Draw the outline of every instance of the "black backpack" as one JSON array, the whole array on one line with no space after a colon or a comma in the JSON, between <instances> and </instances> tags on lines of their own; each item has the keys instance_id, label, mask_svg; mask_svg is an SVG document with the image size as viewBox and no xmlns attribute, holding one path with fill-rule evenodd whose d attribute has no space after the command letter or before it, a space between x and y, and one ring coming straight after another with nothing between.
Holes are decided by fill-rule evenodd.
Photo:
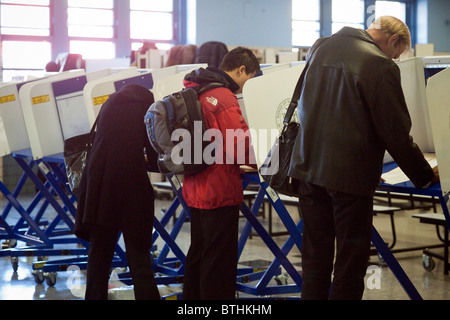
<instances>
[{"instance_id":1,"label":"black backpack","mask_svg":"<svg viewBox=\"0 0 450 320\"><path fill-rule=\"evenodd\" d=\"M206 164L203 158L203 149L211 142L203 141L203 136L206 130L205 124L203 118L202 107L198 99L199 95L211 89L225 86L220 83L212 83L205 86L197 86L188 88L172 94L159 101L154 102L149 108L145 117L145 121L149 140L154 149L158 154L158 166L161 172L165 174L191 174L199 172L203 170L211 164ZM194 137L202 137L201 154L195 144ZM176 129L182 129L176 132L176 139L172 140L172 135Z\"/></svg>"}]
</instances>

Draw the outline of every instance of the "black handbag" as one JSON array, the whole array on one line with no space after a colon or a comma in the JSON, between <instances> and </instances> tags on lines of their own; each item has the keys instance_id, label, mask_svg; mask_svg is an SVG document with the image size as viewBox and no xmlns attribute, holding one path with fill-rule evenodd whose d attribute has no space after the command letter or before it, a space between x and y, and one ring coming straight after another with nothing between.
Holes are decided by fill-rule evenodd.
<instances>
[{"instance_id":1,"label":"black handbag","mask_svg":"<svg viewBox=\"0 0 450 320\"><path fill-rule=\"evenodd\" d=\"M73 137L65 140L64 145L64 159L67 179L70 188L75 195L78 195L78 191L80 184L84 168L86 167L87 162L89 153L92 148L95 136L95 131L96 129L97 119L89 133Z\"/></svg>"},{"instance_id":2,"label":"black handbag","mask_svg":"<svg viewBox=\"0 0 450 320\"><path fill-rule=\"evenodd\" d=\"M291 120L294 111L296 110L298 102L306 68L305 67L295 89L292 99L285 116L283 124L283 128L280 134L277 138L268 155L259 170L262 178L267 182L270 187L279 193L291 196L298 196L298 180L288 176L292 154L296 137L298 132L299 124Z\"/></svg>"}]
</instances>

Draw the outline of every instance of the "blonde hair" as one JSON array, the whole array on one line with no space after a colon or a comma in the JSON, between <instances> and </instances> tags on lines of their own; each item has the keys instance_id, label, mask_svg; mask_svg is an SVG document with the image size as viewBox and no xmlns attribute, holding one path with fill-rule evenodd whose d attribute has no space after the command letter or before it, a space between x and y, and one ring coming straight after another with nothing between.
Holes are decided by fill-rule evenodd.
<instances>
[{"instance_id":1,"label":"blonde hair","mask_svg":"<svg viewBox=\"0 0 450 320\"><path fill-rule=\"evenodd\" d=\"M381 16L373 22L369 29L378 29L390 35L397 34L402 42L406 45L406 51L409 51L411 48L411 36L410 31L407 25L403 22L397 18L390 16Z\"/></svg>"}]
</instances>

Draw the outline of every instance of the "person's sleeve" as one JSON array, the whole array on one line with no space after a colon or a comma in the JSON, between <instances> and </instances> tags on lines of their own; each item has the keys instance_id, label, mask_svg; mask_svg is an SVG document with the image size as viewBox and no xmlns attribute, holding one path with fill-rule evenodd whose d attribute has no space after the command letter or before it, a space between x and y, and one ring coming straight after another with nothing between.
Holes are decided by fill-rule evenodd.
<instances>
[{"instance_id":1,"label":"person's sleeve","mask_svg":"<svg viewBox=\"0 0 450 320\"><path fill-rule=\"evenodd\" d=\"M227 102L230 104L224 110L217 115L217 121L224 138L223 140L226 159L225 158L226 163L232 163L240 165L245 165L256 168L256 161L254 151L251 142L251 137L249 128L243 116L237 99L228 99L233 102Z\"/></svg>"},{"instance_id":2,"label":"person's sleeve","mask_svg":"<svg viewBox=\"0 0 450 320\"><path fill-rule=\"evenodd\" d=\"M373 104L371 108L374 125L378 135L385 144L387 150L401 169L418 188L426 186L431 180L434 174L432 169L424 157L423 153L410 135L412 123L401 86L400 71L396 65L389 65L385 67L383 78L374 92L373 99Z\"/></svg>"}]
</instances>

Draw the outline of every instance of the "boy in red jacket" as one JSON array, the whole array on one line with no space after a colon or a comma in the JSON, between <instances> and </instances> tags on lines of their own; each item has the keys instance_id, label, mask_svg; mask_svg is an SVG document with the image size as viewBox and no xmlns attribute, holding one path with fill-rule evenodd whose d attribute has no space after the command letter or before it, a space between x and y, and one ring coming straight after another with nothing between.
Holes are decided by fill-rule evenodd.
<instances>
[{"instance_id":1,"label":"boy in red jacket","mask_svg":"<svg viewBox=\"0 0 450 320\"><path fill-rule=\"evenodd\" d=\"M205 69L201 68L192 72L185 77L185 87L202 86L212 83L220 83L224 86L203 92L199 97L207 129L211 129L222 134L223 152L215 152L216 161L206 169L198 173L184 176L183 183L183 196L191 212L191 244L186 261L184 281L184 299L195 300L205 299L226 300L235 298L237 267L239 205L243 202L243 192L239 166L244 165L255 166L251 158L249 127L243 117L235 94L241 92L245 82L255 76L260 70L259 62L251 50L239 47L229 52L224 58L219 68L209 67ZM238 145L245 143L245 156L239 154ZM232 137L233 141L227 141L227 137Z\"/></svg>"}]
</instances>

